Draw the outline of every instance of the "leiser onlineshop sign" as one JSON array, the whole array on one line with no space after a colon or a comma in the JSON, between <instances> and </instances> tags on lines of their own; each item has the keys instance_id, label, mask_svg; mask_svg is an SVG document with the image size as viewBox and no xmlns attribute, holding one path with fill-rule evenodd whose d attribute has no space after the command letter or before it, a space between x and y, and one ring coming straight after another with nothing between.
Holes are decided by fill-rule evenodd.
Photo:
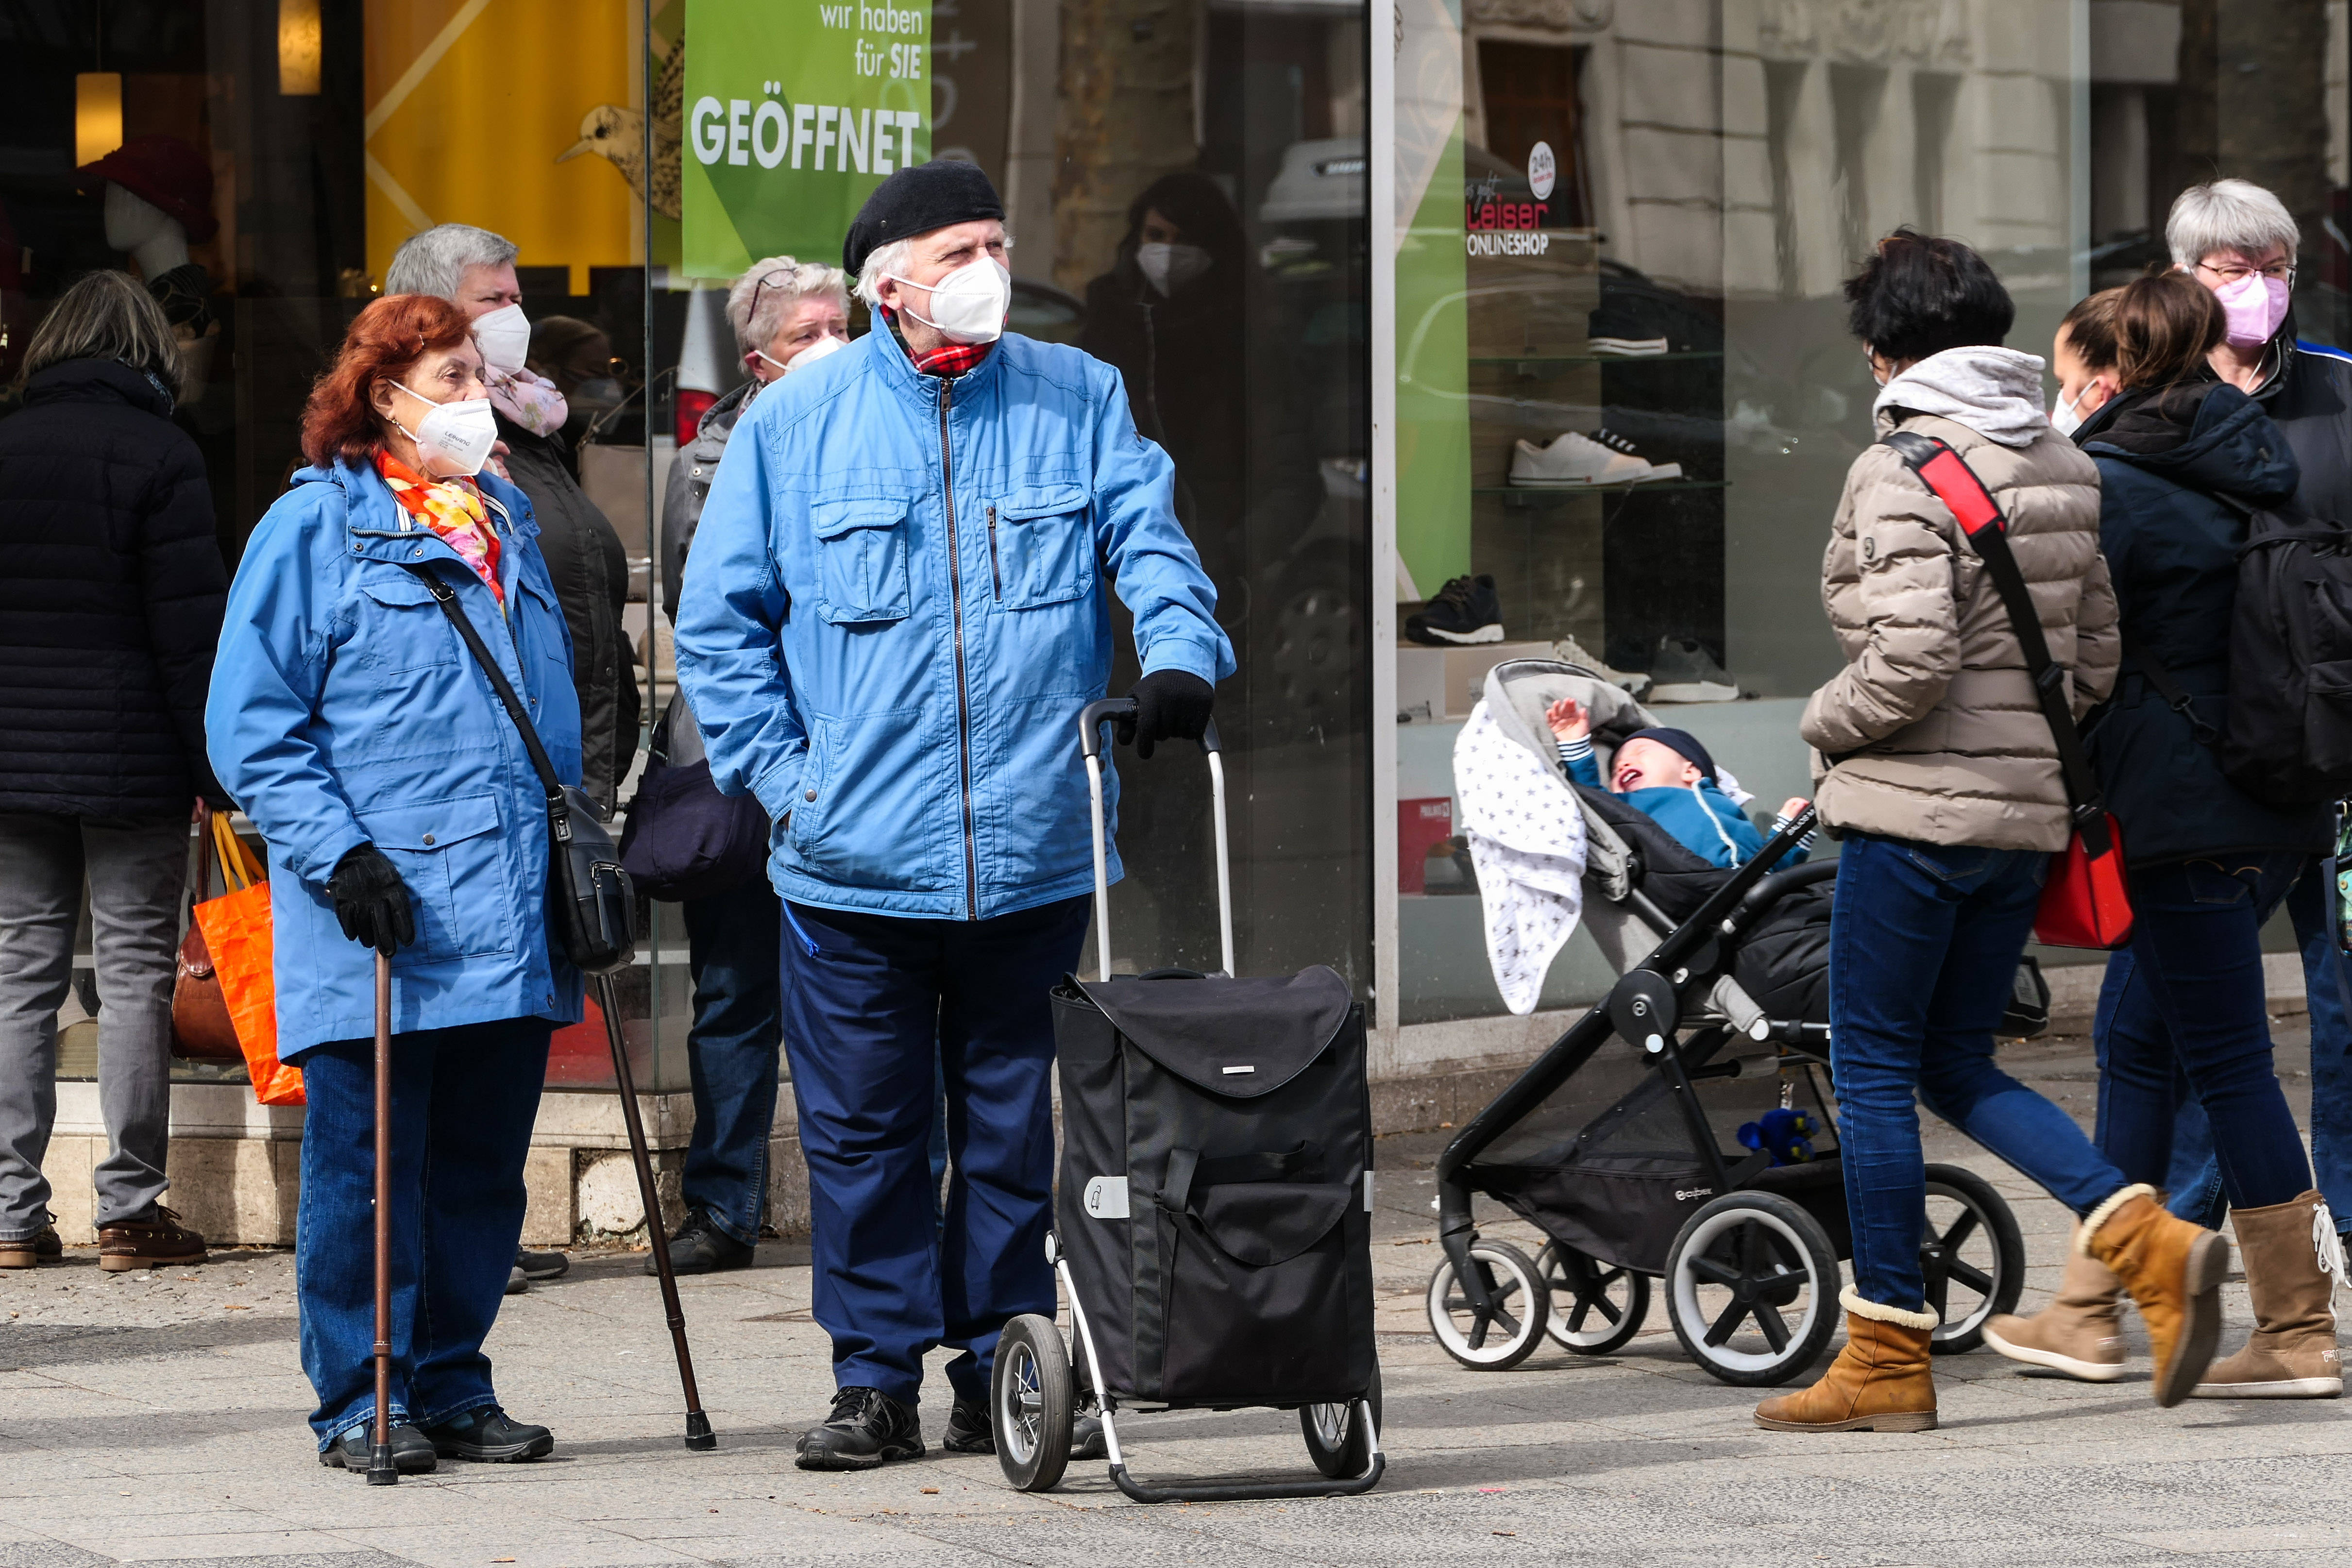
<instances>
[{"instance_id":1,"label":"leiser onlineshop sign","mask_svg":"<svg viewBox=\"0 0 2352 1568\"><path fill-rule=\"evenodd\" d=\"M682 261L688 277L732 277L759 258L778 253L837 265L844 235L866 196L889 172L930 155L930 0L688 0L683 101Z\"/></svg>"}]
</instances>

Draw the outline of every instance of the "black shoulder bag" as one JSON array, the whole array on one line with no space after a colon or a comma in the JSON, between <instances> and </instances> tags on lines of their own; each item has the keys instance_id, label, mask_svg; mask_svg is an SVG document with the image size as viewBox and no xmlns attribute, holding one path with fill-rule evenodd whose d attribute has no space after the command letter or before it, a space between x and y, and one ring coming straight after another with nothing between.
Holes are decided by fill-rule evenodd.
<instances>
[{"instance_id":1,"label":"black shoulder bag","mask_svg":"<svg viewBox=\"0 0 2352 1568\"><path fill-rule=\"evenodd\" d=\"M550 837L548 902L551 925L567 959L589 975L604 975L627 967L635 954L635 892L618 853L590 798L580 789L562 784L518 696L457 601L454 590L430 569L420 565L405 566L425 583L486 675L516 727L546 794Z\"/></svg>"}]
</instances>

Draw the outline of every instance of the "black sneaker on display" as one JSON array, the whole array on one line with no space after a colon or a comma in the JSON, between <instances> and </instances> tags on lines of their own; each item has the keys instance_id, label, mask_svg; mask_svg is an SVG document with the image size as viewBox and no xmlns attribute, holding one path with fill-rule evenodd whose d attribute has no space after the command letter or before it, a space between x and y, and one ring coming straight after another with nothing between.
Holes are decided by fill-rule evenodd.
<instances>
[{"instance_id":1,"label":"black sneaker on display","mask_svg":"<svg viewBox=\"0 0 2352 1568\"><path fill-rule=\"evenodd\" d=\"M669 1252L673 1272L679 1276L751 1268L755 1262L756 1249L716 1228L704 1211L695 1207L669 1239ZM649 1276L658 1271L650 1253L642 1270Z\"/></svg>"},{"instance_id":2,"label":"black sneaker on display","mask_svg":"<svg viewBox=\"0 0 2352 1568\"><path fill-rule=\"evenodd\" d=\"M808 1470L857 1470L876 1468L891 1460L922 1458L926 1452L915 1409L867 1386L851 1386L838 1389L828 1420L806 1431L797 1442L796 1467Z\"/></svg>"},{"instance_id":3,"label":"black sneaker on display","mask_svg":"<svg viewBox=\"0 0 2352 1568\"><path fill-rule=\"evenodd\" d=\"M1662 636L1649 673L1654 683L1647 699L1653 703L1675 704L1737 701L1742 695L1738 686L1704 646L1694 639Z\"/></svg>"},{"instance_id":4,"label":"black sneaker on display","mask_svg":"<svg viewBox=\"0 0 2352 1568\"><path fill-rule=\"evenodd\" d=\"M1422 612L1406 619L1405 633L1412 641L1428 645L1456 645L1501 642L1505 638L1495 580L1491 575L1483 574L1474 577L1465 576L1449 580Z\"/></svg>"}]
</instances>

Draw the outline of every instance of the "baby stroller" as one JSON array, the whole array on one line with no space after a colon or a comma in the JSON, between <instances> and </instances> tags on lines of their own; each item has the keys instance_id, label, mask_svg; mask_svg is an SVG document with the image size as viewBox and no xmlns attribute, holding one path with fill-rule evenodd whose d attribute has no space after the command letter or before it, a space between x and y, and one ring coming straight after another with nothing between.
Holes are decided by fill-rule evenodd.
<instances>
[{"instance_id":1,"label":"baby stroller","mask_svg":"<svg viewBox=\"0 0 2352 1568\"><path fill-rule=\"evenodd\" d=\"M1093 703L1081 715L1081 746L1092 789L1099 980L1066 980L1053 995L1064 1137L1051 1258L1070 1306L1077 1367L1054 1319L1030 1313L1012 1320L1000 1337L990 1396L1001 1467L1016 1489L1042 1492L1061 1479L1081 1406L1099 1411L1113 1482L1139 1502L1359 1495L1376 1486L1385 1465L1375 1436L1380 1408L1370 1253L1371 1138L1363 1013L1344 979L1321 965L1287 977L1235 979L1223 773L1213 727L1205 737L1215 813L1223 972L1217 977L1173 970L1112 977L1099 735L1104 721L1135 710L1132 698ZM1129 1474L1117 1427L1129 1411L1272 1406L1296 1410L1318 1480L1145 1486Z\"/></svg>"},{"instance_id":2,"label":"baby stroller","mask_svg":"<svg viewBox=\"0 0 2352 1568\"><path fill-rule=\"evenodd\" d=\"M1769 870L1814 823L1810 808L1745 865L1711 867L1614 794L1577 787L1587 840L1583 924L1620 978L1612 991L1453 1139L1437 1163L1442 1260L1428 1286L1427 1312L1438 1343L1463 1365L1498 1371L1519 1364L1549 1336L1571 1352L1599 1355L1618 1350L1642 1328L1654 1278L1662 1280L1669 1322L1685 1351L1716 1378L1743 1386L1784 1384L1819 1358L1839 1322L1840 1261L1853 1253L1827 1086L1826 932L1835 861ZM2011 1210L1987 1181L1962 1167L1930 1164L1921 1258L1937 1354L1973 1350L1990 1316L2013 1311L2023 1283L2023 1243ZM1586 705L1598 745L1608 746L1656 721L1621 690L1577 665L1525 659L1497 665L1485 686L1486 710L1505 737L1558 765L1544 710L1562 695ZM1488 1194L1549 1238L1538 1259L1476 1233L1471 1195ZM2010 1026L2032 1032L2013 1002Z\"/></svg>"}]
</instances>

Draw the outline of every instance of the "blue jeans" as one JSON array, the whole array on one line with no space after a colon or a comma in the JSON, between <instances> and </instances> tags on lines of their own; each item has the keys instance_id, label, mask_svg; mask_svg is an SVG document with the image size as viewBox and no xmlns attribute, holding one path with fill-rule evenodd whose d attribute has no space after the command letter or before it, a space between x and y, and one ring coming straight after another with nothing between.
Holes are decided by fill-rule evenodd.
<instances>
[{"instance_id":1,"label":"blue jeans","mask_svg":"<svg viewBox=\"0 0 2352 1568\"><path fill-rule=\"evenodd\" d=\"M2132 1180L2158 1184L2172 1175L2174 1124L2184 1078L2210 1122L2212 1148L2230 1205L2256 1208L2289 1201L2312 1186L2303 1141L2274 1074L2266 1012L2259 928L2286 894L2308 858L2290 852L2170 862L2135 869L2130 879L2136 925L2130 947L2110 958L2095 1025L2101 1062L2098 1138L2101 1148Z\"/></svg>"},{"instance_id":2,"label":"blue jeans","mask_svg":"<svg viewBox=\"0 0 2352 1568\"><path fill-rule=\"evenodd\" d=\"M757 1243L767 1196L769 1146L778 1094L782 1025L777 955L782 922L782 902L762 877L741 888L683 904L696 1010L687 1046L696 1120L682 1170L682 1195L687 1207L702 1211L715 1228L745 1245Z\"/></svg>"},{"instance_id":3,"label":"blue jeans","mask_svg":"<svg viewBox=\"0 0 2352 1568\"><path fill-rule=\"evenodd\" d=\"M2338 946L2334 925L2332 888L2322 859L2310 863L2288 894L2286 905L2297 939L2306 988L2311 1053L2310 1146L2316 1185L2327 1201L2340 1228L2352 1228L2352 1018L2346 1010L2345 983L2352 967ZM2230 1207L2214 1152L2210 1122L2182 1074L2177 1075L2173 1152L2165 1184L2176 1216L2217 1229ZM2104 1038L2098 1043L2104 1066Z\"/></svg>"},{"instance_id":4,"label":"blue jeans","mask_svg":"<svg viewBox=\"0 0 2352 1568\"><path fill-rule=\"evenodd\" d=\"M2127 1184L2064 1112L1994 1065L1994 1037L2031 928L2049 856L2041 852L1942 846L1855 833L1843 840L1832 915L1830 968L1832 1070L1841 1114L1837 1133L1853 1236L1854 1289L1871 1302L1916 1312L1926 1308L1918 1250L1926 1223L1924 1164L1915 1098L2081 1215Z\"/></svg>"},{"instance_id":5,"label":"blue jeans","mask_svg":"<svg viewBox=\"0 0 2352 1568\"><path fill-rule=\"evenodd\" d=\"M482 1343L499 1310L521 1232L525 1208L524 1162L542 1087L552 1026L545 1019L524 1019L394 1036L391 1115L392 1411L394 1421L433 1426L499 1403ZM373 1041L325 1042L300 1055L308 1105L301 1148L296 1261L301 1360L320 1402L310 1420L321 1448L373 1416Z\"/></svg>"},{"instance_id":6,"label":"blue jeans","mask_svg":"<svg viewBox=\"0 0 2352 1568\"><path fill-rule=\"evenodd\" d=\"M1049 990L1076 967L1090 912L1084 895L977 922L858 914L790 904L782 955L785 1034L810 1178L814 1314L831 1337L837 1385L872 1387L906 1403L919 1397L923 1354L942 1343L961 1351L945 1370L957 1398L984 1400L998 1333L1012 1315L1055 1312L1055 1283L1045 1257L1055 1159L1049 1091L1054 1056ZM937 1220L930 1153L940 1074L944 1073L951 1176L944 1223Z\"/></svg>"}]
</instances>

